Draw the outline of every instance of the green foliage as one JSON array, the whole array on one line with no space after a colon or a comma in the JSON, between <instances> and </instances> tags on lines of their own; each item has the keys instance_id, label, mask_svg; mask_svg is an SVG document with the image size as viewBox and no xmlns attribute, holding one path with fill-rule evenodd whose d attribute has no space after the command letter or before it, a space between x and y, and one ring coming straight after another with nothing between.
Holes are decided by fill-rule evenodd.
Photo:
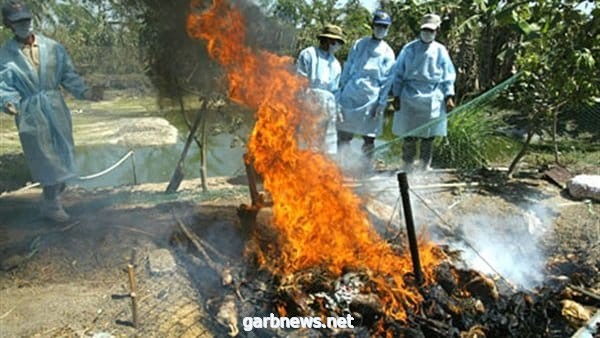
<instances>
[{"instance_id":1,"label":"green foliage","mask_svg":"<svg viewBox=\"0 0 600 338\"><path fill-rule=\"evenodd\" d=\"M527 104L533 107L532 114L550 115L565 105L585 102L592 104L595 98L600 98L600 68L595 65L600 58L600 9L596 9L592 15L586 15L576 8L580 1L554 1L546 0L533 7L529 16L522 18L515 16L516 23L526 37L525 41L520 45L517 62L518 67L525 72L520 87L515 91L517 104Z\"/></svg>"},{"instance_id":2,"label":"green foliage","mask_svg":"<svg viewBox=\"0 0 600 338\"><path fill-rule=\"evenodd\" d=\"M267 10L267 14L275 18L280 22L294 29L296 37L294 47L290 50L283 51L288 55L295 56L306 47L318 44L317 36L326 23L339 25L343 29L347 42L336 56L342 61L346 58L353 41L363 36L370 34L370 25L371 15L368 10L361 5L359 0L350 0L342 4L342 1L334 0L316 0L312 1L302 0L262 0L263 5Z\"/></svg>"},{"instance_id":3,"label":"green foliage","mask_svg":"<svg viewBox=\"0 0 600 338\"><path fill-rule=\"evenodd\" d=\"M126 11L115 2L106 0L55 0L51 1L25 1L34 16L34 26L37 31L58 41L68 50L77 68L81 73L124 74L141 73L143 69L140 56L138 32L140 28L135 19L135 10ZM3 28L0 32L0 41L5 41L12 37L12 32L7 28Z\"/></svg>"},{"instance_id":4,"label":"green foliage","mask_svg":"<svg viewBox=\"0 0 600 338\"><path fill-rule=\"evenodd\" d=\"M528 137L522 148L510 165L509 172L510 176L523 156L527 154L532 135L543 130L548 131L553 137L555 153L555 162L559 161L558 127L559 115L565 108L583 103L590 105L600 97L600 68L595 65L600 58L600 8L595 8L591 15L584 13L578 8L580 1L553 0L537 1L535 6L520 9L528 15L513 14L513 19L524 37L517 49L517 66L522 69L524 75L519 85L515 87L511 96L516 107L529 107L525 112L528 125Z\"/></svg>"}]
</instances>

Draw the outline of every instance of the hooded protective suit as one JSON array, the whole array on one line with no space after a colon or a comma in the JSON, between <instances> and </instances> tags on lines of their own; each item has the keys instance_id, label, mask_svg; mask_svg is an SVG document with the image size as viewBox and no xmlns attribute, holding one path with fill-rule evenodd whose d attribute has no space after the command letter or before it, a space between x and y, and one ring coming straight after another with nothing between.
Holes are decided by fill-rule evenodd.
<instances>
[{"instance_id":1,"label":"hooded protective suit","mask_svg":"<svg viewBox=\"0 0 600 338\"><path fill-rule=\"evenodd\" d=\"M337 108L335 96L339 88L339 84L341 72L341 65L334 55L315 47L308 47L300 52L296 65L298 73L308 78L310 87L307 91L306 98L309 102L309 106L315 110L313 113L321 115L318 129L320 142L326 153L331 154L337 153L337 132L336 128Z\"/></svg>"},{"instance_id":2,"label":"hooded protective suit","mask_svg":"<svg viewBox=\"0 0 600 338\"><path fill-rule=\"evenodd\" d=\"M343 69L340 82L341 86L339 101L344 118L343 122L337 125L338 130L355 134L374 136L382 135L384 117L381 113L373 119L373 115L376 109L383 111L387 103L387 99L391 84L391 74L395 57L393 50L385 41L369 37L365 37L356 41L351 49Z\"/></svg>"},{"instance_id":3,"label":"hooded protective suit","mask_svg":"<svg viewBox=\"0 0 600 338\"><path fill-rule=\"evenodd\" d=\"M23 150L33 178L44 186L59 184L75 177L74 168L74 144L72 134L71 114L65 103L59 87L62 86L77 98L82 100L87 89L81 77L76 73L70 57L64 47L52 39L36 34L35 41L39 47L39 70L31 64L21 50L21 44L13 38L0 48L0 107L4 107L7 102L13 103L19 113L15 118Z\"/></svg>"},{"instance_id":4,"label":"hooded protective suit","mask_svg":"<svg viewBox=\"0 0 600 338\"><path fill-rule=\"evenodd\" d=\"M447 50L443 45L437 42L425 43L418 39L407 44L401 51L394 68L393 89L393 95L400 98L400 110L395 112L392 131L395 135L428 138L447 135L447 127L445 98L454 95L454 84L456 76L456 72ZM419 130L413 130L439 117L443 117L440 121Z\"/></svg>"}]
</instances>

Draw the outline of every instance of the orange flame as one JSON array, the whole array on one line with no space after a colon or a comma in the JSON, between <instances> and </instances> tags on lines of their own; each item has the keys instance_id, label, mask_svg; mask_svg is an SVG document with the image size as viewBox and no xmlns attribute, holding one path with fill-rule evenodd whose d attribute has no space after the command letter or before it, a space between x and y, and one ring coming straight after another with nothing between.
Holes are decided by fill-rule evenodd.
<instances>
[{"instance_id":1,"label":"orange flame","mask_svg":"<svg viewBox=\"0 0 600 338\"><path fill-rule=\"evenodd\" d=\"M193 11L201 1L192 0L192 10L187 23L188 33L193 37L205 40L210 55L219 62L226 71L229 84L229 95L232 100L257 110L257 120L249 141L248 149L258 173L263 177L265 189L269 191L273 198L274 224L278 233L277 251L263 253L269 264L277 273L291 273L315 266L323 266L339 276L344 268L364 269L371 271L379 295L385 303L387 313L397 319L405 319L404 306L416 307L421 299L417 291L405 284L403 276L413 270L408 252L400 256L395 254L388 244L380 238L369 223L366 212L361 207L361 201L350 189L343 186L343 177L339 168L323 154L298 147L297 132L300 122L311 124L310 118L298 96L308 82L304 79L294 74L292 58L279 56L262 50L254 50L244 44L246 38L244 17L241 12L223 0L214 0L211 8L201 14ZM439 252L429 243L423 243L420 248L422 263L427 280L431 281L432 269L440 260Z\"/></svg>"}]
</instances>

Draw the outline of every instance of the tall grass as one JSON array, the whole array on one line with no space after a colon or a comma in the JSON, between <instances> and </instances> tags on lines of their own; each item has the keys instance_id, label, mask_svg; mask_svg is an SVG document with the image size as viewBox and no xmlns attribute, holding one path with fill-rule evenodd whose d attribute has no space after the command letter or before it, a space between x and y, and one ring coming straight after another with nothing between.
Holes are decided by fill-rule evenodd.
<instances>
[{"instance_id":1,"label":"tall grass","mask_svg":"<svg viewBox=\"0 0 600 338\"><path fill-rule=\"evenodd\" d=\"M448 123L448 137L436 139L434 150L434 166L439 167L466 169L475 169L487 166L492 162L507 158L513 154L516 146L515 142L504 135L499 131L503 124L500 115L483 107L479 107L450 116Z\"/></svg>"}]
</instances>

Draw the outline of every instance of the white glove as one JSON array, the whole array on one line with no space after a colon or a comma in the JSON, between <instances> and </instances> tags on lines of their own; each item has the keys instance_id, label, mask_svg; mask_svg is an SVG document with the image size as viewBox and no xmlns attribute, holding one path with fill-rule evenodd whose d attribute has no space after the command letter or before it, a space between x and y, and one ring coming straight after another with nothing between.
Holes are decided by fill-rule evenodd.
<instances>
[{"instance_id":1,"label":"white glove","mask_svg":"<svg viewBox=\"0 0 600 338\"><path fill-rule=\"evenodd\" d=\"M344 121L344 116L342 110L340 106L337 106L337 122L339 123L343 123Z\"/></svg>"}]
</instances>

